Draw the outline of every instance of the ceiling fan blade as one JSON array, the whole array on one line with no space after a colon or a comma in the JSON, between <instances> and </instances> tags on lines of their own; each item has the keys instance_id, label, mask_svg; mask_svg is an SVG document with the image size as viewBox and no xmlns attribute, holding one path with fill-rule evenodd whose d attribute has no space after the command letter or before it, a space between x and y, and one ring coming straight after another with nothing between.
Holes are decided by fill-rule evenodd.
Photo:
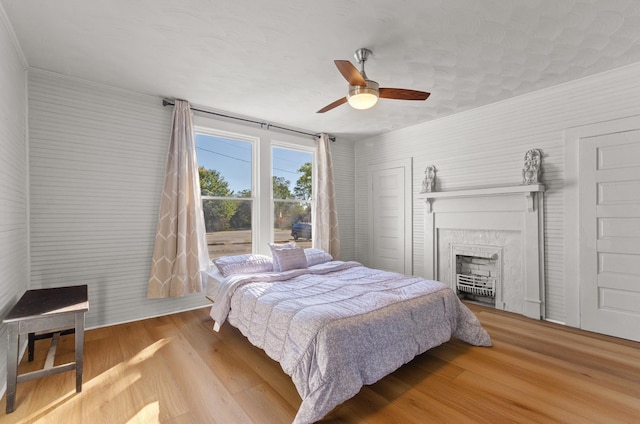
<instances>
[{"instance_id":1,"label":"ceiling fan blade","mask_svg":"<svg viewBox=\"0 0 640 424\"><path fill-rule=\"evenodd\" d=\"M353 86L366 86L366 82L362 75L352 63L346 60L335 60L334 62L337 67L339 71L348 82Z\"/></svg>"},{"instance_id":2,"label":"ceiling fan blade","mask_svg":"<svg viewBox=\"0 0 640 424\"><path fill-rule=\"evenodd\" d=\"M343 98L337 100L321 109L316 112L318 113L323 113L343 104L347 102L347 98L343 96Z\"/></svg>"},{"instance_id":3,"label":"ceiling fan blade","mask_svg":"<svg viewBox=\"0 0 640 424\"><path fill-rule=\"evenodd\" d=\"M414 90L407 89L389 88L379 88L379 97L382 98L404 100L426 100L430 95L431 93Z\"/></svg>"}]
</instances>

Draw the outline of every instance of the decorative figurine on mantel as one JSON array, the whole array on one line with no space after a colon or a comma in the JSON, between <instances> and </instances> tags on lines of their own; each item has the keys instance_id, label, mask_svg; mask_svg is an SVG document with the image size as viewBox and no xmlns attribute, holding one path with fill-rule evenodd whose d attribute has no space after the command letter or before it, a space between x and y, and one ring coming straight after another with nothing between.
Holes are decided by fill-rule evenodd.
<instances>
[{"instance_id":1,"label":"decorative figurine on mantel","mask_svg":"<svg viewBox=\"0 0 640 424\"><path fill-rule=\"evenodd\" d=\"M524 162L524 166L522 172L522 183L527 185L532 184L537 184L541 182L541 171L542 173L541 164L541 151L538 149L530 149L525 155Z\"/></svg>"},{"instance_id":2,"label":"decorative figurine on mantel","mask_svg":"<svg viewBox=\"0 0 640 424\"><path fill-rule=\"evenodd\" d=\"M422 189L421 193L434 192L436 187L436 169L434 165L430 165L426 167L424 179L422 185Z\"/></svg>"}]
</instances>

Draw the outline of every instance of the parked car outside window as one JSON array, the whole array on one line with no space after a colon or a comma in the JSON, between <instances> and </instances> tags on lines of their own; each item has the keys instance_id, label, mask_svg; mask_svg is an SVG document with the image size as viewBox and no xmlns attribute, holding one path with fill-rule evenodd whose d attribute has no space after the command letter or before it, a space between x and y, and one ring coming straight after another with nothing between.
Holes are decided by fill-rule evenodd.
<instances>
[{"instance_id":1,"label":"parked car outside window","mask_svg":"<svg viewBox=\"0 0 640 424\"><path fill-rule=\"evenodd\" d=\"M295 241L299 238L303 238L309 240L311 239L312 235L312 224L308 223L297 222L293 224L291 234Z\"/></svg>"}]
</instances>

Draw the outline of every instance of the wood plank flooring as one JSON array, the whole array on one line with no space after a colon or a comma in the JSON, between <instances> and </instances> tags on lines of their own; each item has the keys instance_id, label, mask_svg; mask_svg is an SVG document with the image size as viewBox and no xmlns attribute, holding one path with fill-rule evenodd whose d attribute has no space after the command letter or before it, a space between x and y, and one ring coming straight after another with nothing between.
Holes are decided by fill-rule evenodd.
<instances>
[{"instance_id":1,"label":"wood plank flooring","mask_svg":"<svg viewBox=\"0 0 640 424\"><path fill-rule=\"evenodd\" d=\"M322 423L535 423L640 423L640 344L564 327L474 305L469 305L491 335L494 346L489 348L475 347L454 340L427 352L373 385L364 387L358 395L339 406L323 419ZM252 345L234 328L225 323L220 333L213 332L207 308L167 316L87 331L85 338L85 363L83 393L76 394L73 371L18 384L15 412L6 416L4 396L0 405L0 423L164 423L168 424L201 423L291 423L301 401L291 380L274 361ZM22 359L20 373L43 365L49 340L36 341L36 359L31 364ZM73 360L73 334L60 339L57 362Z\"/></svg>"}]
</instances>

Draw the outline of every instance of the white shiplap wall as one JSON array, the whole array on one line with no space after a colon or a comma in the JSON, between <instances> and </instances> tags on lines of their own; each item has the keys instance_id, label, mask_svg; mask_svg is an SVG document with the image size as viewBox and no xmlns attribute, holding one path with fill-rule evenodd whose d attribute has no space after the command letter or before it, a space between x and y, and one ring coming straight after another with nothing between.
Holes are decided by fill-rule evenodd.
<instances>
[{"instance_id":1,"label":"white shiplap wall","mask_svg":"<svg viewBox=\"0 0 640 424\"><path fill-rule=\"evenodd\" d=\"M102 326L180 311L209 304L202 295L168 299L147 299L147 287L157 221L157 217L170 131L171 109L162 106L161 99L32 69L29 73L30 211L31 288L85 284L89 286L90 308L86 318L87 327Z\"/></svg>"},{"instance_id":2,"label":"white shiplap wall","mask_svg":"<svg viewBox=\"0 0 640 424\"><path fill-rule=\"evenodd\" d=\"M27 212L28 204L26 118L26 81L25 72L26 64L1 4L0 7L0 91L2 98L0 105L0 320L9 311L28 287L28 227ZM7 334L5 325L0 325L0 397L6 391Z\"/></svg>"},{"instance_id":3,"label":"white shiplap wall","mask_svg":"<svg viewBox=\"0 0 640 424\"><path fill-rule=\"evenodd\" d=\"M413 194L419 193L425 167L431 163L437 167L438 191L454 190L480 186L519 184L525 151L539 147L543 152L543 180L547 188L545 195L545 265L547 318L565 322L564 247L564 129L640 114L640 63L619 69L423 124L360 141L356 145L356 259L368 264L367 206L367 168L370 164L414 157ZM422 275L424 267L424 202L414 198L413 215L414 273Z\"/></svg>"}]
</instances>

